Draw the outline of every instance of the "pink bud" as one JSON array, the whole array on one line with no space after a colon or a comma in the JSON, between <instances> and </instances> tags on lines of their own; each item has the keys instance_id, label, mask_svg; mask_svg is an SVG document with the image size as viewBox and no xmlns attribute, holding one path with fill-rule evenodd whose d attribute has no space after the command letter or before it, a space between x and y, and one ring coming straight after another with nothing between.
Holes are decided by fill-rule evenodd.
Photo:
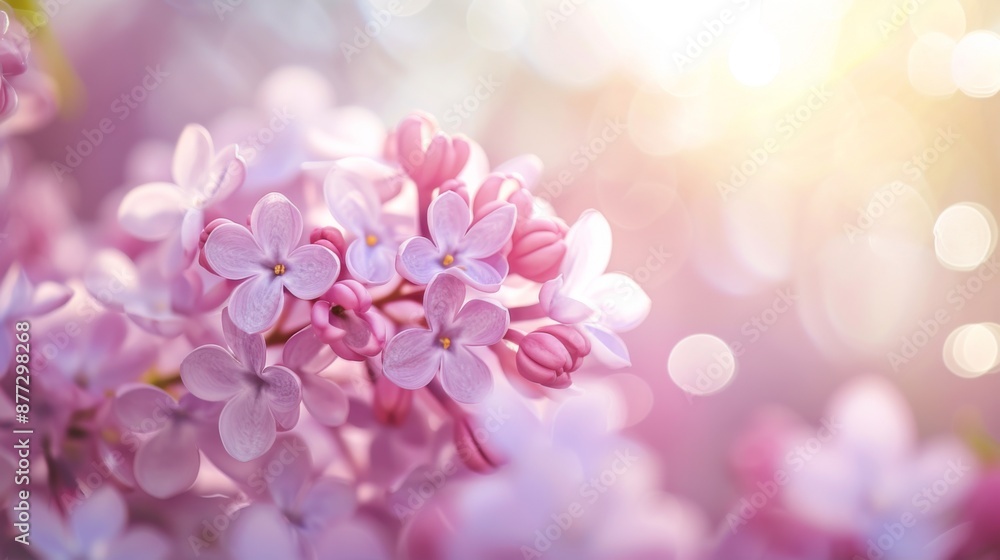
<instances>
[{"instance_id":1,"label":"pink bud","mask_svg":"<svg viewBox=\"0 0 1000 560\"><path fill-rule=\"evenodd\" d=\"M565 388L573 383L569 374L578 369L591 349L589 340L578 330L569 326L556 324L547 326L528 334L521 340L516 357L516 365L521 376L530 381L552 388Z\"/></svg>"},{"instance_id":2,"label":"pink bud","mask_svg":"<svg viewBox=\"0 0 1000 560\"><path fill-rule=\"evenodd\" d=\"M337 254L339 258L343 259L347 247L347 243L341 230L330 226L315 228L310 234L310 243L324 246Z\"/></svg>"},{"instance_id":3,"label":"pink bud","mask_svg":"<svg viewBox=\"0 0 1000 560\"><path fill-rule=\"evenodd\" d=\"M452 179L444 182L440 187L440 193L442 194L446 192L454 192L462 197L464 201L468 204L470 199L468 190L464 182L456 179Z\"/></svg>"},{"instance_id":4,"label":"pink bud","mask_svg":"<svg viewBox=\"0 0 1000 560\"><path fill-rule=\"evenodd\" d=\"M555 219L541 217L520 221L512 236L512 248L507 257L511 272L518 274L532 281L542 283L555 278L558 274L567 250L565 240L566 226Z\"/></svg>"},{"instance_id":5,"label":"pink bud","mask_svg":"<svg viewBox=\"0 0 1000 560\"><path fill-rule=\"evenodd\" d=\"M456 448L458 456L469 469L479 473L488 474L506 462L489 443L489 432L481 426L477 426L474 418L467 417L462 419L456 419L454 434Z\"/></svg>"},{"instance_id":6,"label":"pink bud","mask_svg":"<svg viewBox=\"0 0 1000 560\"><path fill-rule=\"evenodd\" d=\"M404 422L412 406L413 396L413 391L401 388L380 374L375 381L373 404L376 419L383 424L393 426L399 426Z\"/></svg>"},{"instance_id":7,"label":"pink bud","mask_svg":"<svg viewBox=\"0 0 1000 560\"><path fill-rule=\"evenodd\" d=\"M470 146L467 140L459 136L453 138L440 131L438 124L431 116L421 113L416 113L402 120L396 131L396 155L402 167L415 183L418 189L427 190L439 187L446 181L455 178L465 166L470 153Z\"/></svg>"}]
</instances>

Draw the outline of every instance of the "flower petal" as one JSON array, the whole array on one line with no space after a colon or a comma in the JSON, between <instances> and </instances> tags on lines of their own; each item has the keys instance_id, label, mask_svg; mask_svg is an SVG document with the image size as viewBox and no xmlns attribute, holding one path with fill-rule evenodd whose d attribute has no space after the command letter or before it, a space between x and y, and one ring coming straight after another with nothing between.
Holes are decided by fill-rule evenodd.
<instances>
[{"instance_id":1,"label":"flower petal","mask_svg":"<svg viewBox=\"0 0 1000 560\"><path fill-rule=\"evenodd\" d=\"M310 414L320 423L327 426L339 426L346 421L349 410L349 399L343 389L333 381L317 375L305 375L303 379L303 401Z\"/></svg>"},{"instance_id":2,"label":"flower petal","mask_svg":"<svg viewBox=\"0 0 1000 560\"><path fill-rule=\"evenodd\" d=\"M540 290L539 297L540 304L550 318L561 323L569 325L584 322L594 315L594 310L584 303L562 294L564 283L561 275L543 284Z\"/></svg>"},{"instance_id":3,"label":"flower petal","mask_svg":"<svg viewBox=\"0 0 1000 560\"><path fill-rule=\"evenodd\" d=\"M276 437L275 420L267 405L267 400L262 394L255 394L251 391L243 391L230 400L223 409L219 419L219 431L222 442L227 452L235 459L246 462L261 456L272 446Z\"/></svg>"},{"instance_id":4,"label":"flower petal","mask_svg":"<svg viewBox=\"0 0 1000 560\"><path fill-rule=\"evenodd\" d=\"M289 254L284 263L287 269L281 279L285 287L294 295L300 299L309 300L317 298L331 287L340 273L340 262L337 256L327 248L317 244L308 244L296 249Z\"/></svg>"},{"instance_id":5,"label":"flower petal","mask_svg":"<svg viewBox=\"0 0 1000 560\"><path fill-rule=\"evenodd\" d=\"M265 256L263 251L251 233L244 227L234 223L226 223L215 228L208 237L205 243L204 254L209 265L216 274L230 280L238 280L266 272Z\"/></svg>"},{"instance_id":6,"label":"flower petal","mask_svg":"<svg viewBox=\"0 0 1000 560\"><path fill-rule=\"evenodd\" d=\"M172 164L172 175L176 183L187 195L196 195L201 193L202 186L206 183L208 173L214 150L211 138L207 130L199 124L189 124L182 131L175 148Z\"/></svg>"},{"instance_id":7,"label":"flower petal","mask_svg":"<svg viewBox=\"0 0 1000 560\"><path fill-rule=\"evenodd\" d=\"M291 253L301 238L303 225L301 213L284 195L277 193L269 193L260 199L253 209L251 216L251 230L258 243L263 250L266 257L278 262Z\"/></svg>"},{"instance_id":8,"label":"flower petal","mask_svg":"<svg viewBox=\"0 0 1000 560\"><path fill-rule=\"evenodd\" d=\"M480 259L475 259L460 257L456 260L453 266L448 269L461 278L471 287L481 291L490 292L497 292L508 272L508 266L505 259L497 254L496 258Z\"/></svg>"},{"instance_id":9,"label":"flower petal","mask_svg":"<svg viewBox=\"0 0 1000 560\"><path fill-rule=\"evenodd\" d=\"M469 206L461 196L454 192L449 191L440 195L430 204L428 212L430 235L435 245L445 251L453 251L457 249L469 228L471 217Z\"/></svg>"},{"instance_id":10,"label":"flower petal","mask_svg":"<svg viewBox=\"0 0 1000 560\"><path fill-rule=\"evenodd\" d=\"M269 560L301 557L296 541L295 535L287 520L278 508L268 503L255 503L241 510L227 539L227 551L230 557L245 560Z\"/></svg>"},{"instance_id":11,"label":"flower petal","mask_svg":"<svg viewBox=\"0 0 1000 560\"><path fill-rule=\"evenodd\" d=\"M458 345L443 353L442 362L442 385L446 393L459 403L472 404L482 402L493 388L493 379L488 367L480 358L463 346Z\"/></svg>"},{"instance_id":12,"label":"flower petal","mask_svg":"<svg viewBox=\"0 0 1000 560\"><path fill-rule=\"evenodd\" d=\"M277 320L283 307L284 299L282 283L277 276L270 274L264 274L245 281L234 290L230 300L229 312L234 324L240 329L248 333L260 333L272 327Z\"/></svg>"},{"instance_id":13,"label":"flower petal","mask_svg":"<svg viewBox=\"0 0 1000 560\"><path fill-rule=\"evenodd\" d=\"M440 369L441 361L441 346L434 334L430 331L422 329L409 329L399 333L387 343L383 356L383 370L386 377L400 388L415 390L426 386L434 377Z\"/></svg>"},{"instance_id":14,"label":"flower petal","mask_svg":"<svg viewBox=\"0 0 1000 560\"><path fill-rule=\"evenodd\" d=\"M578 289L584 288L605 272L610 261L612 244L610 224L600 212L591 209L585 211L566 234L567 252L563 262L562 271L567 288L571 293Z\"/></svg>"},{"instance_id":15,"label":"flower petal","mask_svg":"<svg viewBox=\"0 0 1000 560\"><path fill-rule=\"evenodd\" d=\"M186 205L182 191L174 184L161 182L144 184L133 189L123 198L118 211L118 219L123 228L131 235L141 240L150 241L161 240L176 232L180 226L186 210Z\"/></svg>"},{"instance_id":16,"label":"flower petal","mask_svg":"<svg viewBox=\"0 0 1000 560\"><path fill-rule=\"evenodd\" d=\"M156 498L165 499L186 491L196 480L200 466L200 456L193 427L175 425L156 434L141 445L135 457L134 470L136 481L143 490Z\"/></svg>"},{"instance_id":17,"label":"flower petal","mask_svg":"<svg viewBox=\"0 0 1000 560\"><path fill-rule=\"evenodd\" d=\"M46 281L41 283L34 287L29 299L19 305L15 304L16 307L20 307L20 313L26 316L30 316L35 317L44 315L62 306L68 302L73 295L72 289L64 285L53 282Z\"/></svg>"},{"instance_id":18,"label":"flower petal","mask_svg":"<svg viewBox=\"0 0 1000 560\"><path fill-rule=\"evenodd\" d=\"M323 529L332 522L345 518L355 510L357 500L353 487L343 481L326 476L319 479L312 486L302 500L301 509L303 515L304 529L308 531L315 531Z\"/></svg>"},{"instance_id":19,"label":"flower petal","mask_svg":"<svg viewBox=\"0 0 1000 560\"><path fill-rule=\"evenodd\" d=\"M299 379L291 370L282 366L269 366L262 372L261 377L266 383L262 392L267 398L269 407L284 429L291 429L297 423L299 408L302 397L301 387Z\"/></svg>"},{"instance_id":20,"label":"flower petal","mask_svg":"<svg viewBox=\"0 0 1000 560\"><path fill-rule=\"evenodd\" d=\"M347 267L353 277L362 282L371 285L381 285L389 282L392 278L395 271L394 267L396 251L386 245L379 243L374 246L370 246L362 239L357 239L348 247L345 258Z\"/></svg>"},{"instance_id":21,"label":"flower petal","mask_svg":"<svg viewBox=\"0 0 1000 560\"><path fill-rule=\"evenodd\" d=\"M282 362L285 366L304 377L317 374L326 368L336 359L336 355L327 344L320 340L315 329L310 325L296 333L285 343L282 353Z\"/></svg>"},{"instance_id":22,"label":"flower petal","mask_svg":"<svg viewBox=\"0 0 1000 560\"><path fill-rule=\"evenodd\" d=\"M484 346L493 344L500 341L506 332L509 325L509 313L507 309L498 304L484 300L475 299L468 302L457 315L454 324L459 333L457 342L463 345L474 346Z\"/></svg>"},{"instance_id":23,"label":"flower petal","mask_svg":"<svg viewBox=\"0 0 1000 560\"><path fill-rule=\"evenodd\" d=\"M425 315L429 325L434 332L438 332L452 325L465 300L466 290L464 283L458 278L451 274L442 274L435 277L427 287L423 299Z\"/></svg>"},{"instance_id":24,"label":"flower petal","mask_svg":"<svg viewBox=\"0 0 1000 560\"><path fill-rule=\"evenodd\" d=\"M649 314L652 302L649 297L633 279L621 273L609 273L601 276L587 288L587 298L600 313L599 323L615 332L625 332L638 326Z\"/></svg>"},{"instance_id":25,"label":"flower petal","mask_svg":"<svg viewBox=\"0 0 1000 560\"><path fill-rule=\"evenodd\" d=\"M227 351L217 345L204 345L192 351L182 362L180 366L180 373L182 381L187 389L198 398L209 401L221 401L229 399L238 393L243 386L244 379L250 372Z\"/></svg>"},{"instance_id":26,"label":"flower petal","mask_svg":"<svg viewBox=\"0 0 1000 560\"><path fill-rule=\"evenodd\" d=\"M396 260L396 269L404 278L418 285L425 285L438 273L443 270L442 255L438 248L428 239L421 237L413 237L402 244Z\"/></svg>"},{"instance_id":27,"label":"flower petal","mask_svg":"<svg viewBox=\"0 0 1000 560\"><path fill-rule=\"evenodd\" d=\"M141 557L145 560L167 560L171 549L170 541L160 532L148 527L135 527L113 541L107 553L106 560L130 560Z\"/></svg>"},{"instance_id":28,"label":"flower petal","mask_svg":"<svg viewBox=\"0 0 1000 560\"><path fill-rule=\"evenodd\" d=\"M462 256L474 258L483 258L498 253L510 239L513 232L517 216L516 207L512 204L504 204L483 217L470 228L462 241Z\"/></svg>"},{"instance_id":29,"label":"flower petal","mask_svg":"<svg viewBox=\"0 0 1000 560\"><path fill-rule=\"evenodd\" d=\"M378 228L381 214L381 205L371 182L348 164L338 161L333 164L324 181L324 197L329 210L334 219L345 229L357 237L362 238L369 233L371 229ZM362 158L347 158L351 159L364 159Z\"/></svg>"},{"instance_id":30,"label":"flower petal","mask_svg":"<svg viewBox=\"0 0 1000 560\"><path fill-rule=\"evenodd\" d=\"M120 533L126 525L127 513L126 503L116 489L111 485L106 484L95 491L74 509L69 518L70 529L83 550L90 550L96 543L106 542Z\"/></svg>"},{"instance_id":31,"label":"flower petal","mask_svg":"<svg viewBox=\"0 0 1000 560\"><path fill-rule=\"evenodd\" d=\"M201 196L198 201L200 207L205 208L224 200L243 184L246 178L246 163L238 153L238 146L234 144L225 147L213 158L207 179L200 191Z\"/></svg>"},{"instance_id":32,"label":"flower petal","mask_svg":"<svg viewBox=\"0 0 1000 560\"><path fill-rule=\"evenodd\" d=\"M164 427L171 413L176 406L176 402L168 393L157 387L149 385L136 383L123 386L119 390L113 403L112 408L118 420L128 431L136 433L147 433L156 431Z\"/></svg>"},{"instance_id":33,"label":"flower petal","mask_svg":"<svg viewBox=\"0 0 1000 560\"><path fill-rule=\"evenodd\" d=\"M250 372L257 373L263 370L266 358L266 344L263 336L259 334L249 334L241 330L233 323L228 308L225 308L222 313L223 334L227 343L236 359Z\"/></svg>"},{"instance_id":34,"label":"flower petal","mask_svg":"<svg viewBox=\"0 0 1000 560\"><path fill-rule=\"evenodd\" d=\"M631 366L629 352L623 340L615 333L599 325L590 323L583 325L584 331L590 339L592 344L592 355L606 366L617 369Z\"/></svg>"}]
</instances>

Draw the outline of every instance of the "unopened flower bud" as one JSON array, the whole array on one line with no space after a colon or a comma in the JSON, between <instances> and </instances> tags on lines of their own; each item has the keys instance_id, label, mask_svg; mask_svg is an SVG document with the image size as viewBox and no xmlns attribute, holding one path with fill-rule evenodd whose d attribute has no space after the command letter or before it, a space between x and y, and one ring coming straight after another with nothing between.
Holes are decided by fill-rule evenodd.
<instances>
[{"instance_id":1,"label":"unopened flower bud","mask_svg":"<svg viewBox=\"0 0 1000 560\"><path fill-rule=\"evenodd\" d=\"M557 220L548 218L532 218L519 223L512 236L512 248L507 257L511 272L518 274L532 281L543 283L556 277L559 273L562 262L567 250L565 240L566 226Z\"/></svg>"},{"instance_id":2,"label":"unopened flower bud","mask_svg":"<svg viewBox=\"0 0 1000 560\"><path fill-rule=\"evenodd\" d=\"M199 262L203 268L216 275L216 273L209 264L205 256L204 247L209 235L219 226L226 223L231 223L230 220L222 218L217 218L205 226L199 237Z\"/></svg>"},{"instance_id":3,"label":"unopened flower bud","mask_svg":"<svg viewBox=\"0 0 1000 560\"><path fill-rule=\"evenodd\" d=\"M381 374L375 379L373 405L376 418L382 424L394 426L401 425L405 420L411 408L413 399L413 391L400 388Z\"/></svg>"},{"instance_id":4,"label":"unopened flower bud","mask_svg":"<svg viewBox=\"0 0 1000 560\"><path fill-rule=\"evenodd\" d=\"M506 462L497 452L489 441L489 432L484 428L476 425L475 419L467 417L456 421L454 430L455 444L458 456L469 469L479 473L488 474Z\"/></svg>"},{"instance_id":5,"label":"unopened flower bud","mask_svg":"<svg viewBox=\"0 0 1000 560\"><path fill-rule=\"evenodd\" d=\"M552 388L565 388L573 383L569 374L578 369L591 349L589 340L577 329L563 325L550 325L528 334L521 340L516 357L516 365L521 376L530 381Z\"/></svg>"}]
</instances>

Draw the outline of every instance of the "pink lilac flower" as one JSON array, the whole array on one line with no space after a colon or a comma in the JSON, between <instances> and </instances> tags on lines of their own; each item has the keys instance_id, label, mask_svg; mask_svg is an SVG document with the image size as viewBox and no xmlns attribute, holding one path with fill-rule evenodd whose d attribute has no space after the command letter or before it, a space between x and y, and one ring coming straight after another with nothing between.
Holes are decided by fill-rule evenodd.
<instances>
[{"instance_id":1,"label":"pink lilac flower","mask_svg":"<svg viewBox=\"0 0 1000 560\"><path fill-rule=\"evenodd\" d=\"M357 281L345 280L335 284L312 305L312 324L318 336L331 347L338 356L350 361L363 361L380 353L385 343L386 333L385 321L372 307L371 295Z\"/></svg>"},{"instance_id":2,"label":"pink lilac flower","mask_svg":"<svg viewBox=\"0 0 1000 560\"><path fill-rule=\"evenodd\" d=\"M118 211L118 218L123 228L137 238L148 241L158 241L171 238L167 259L168 271L175 274L188 267L193 261L197 252L199 237L205 225L205 211L225 199L241 186L246 176L246 166L235 145L230 145L217 152L207 131L199 125L189 125L182 131L175 150L172 167L173 183L161 182L146 183L131 190L122 201Z\"/></svg>"},{"instance_id":3,"label":"pink lilac flower","mask_svg":"<svg viewBox=\"0 0 1000 560\"><path fill-rule=\"evenodd\" d=\"M111 484L105 484L71 511L67 519L62 518L48 503L36 502L32 504L31 548L37 548L47 559L74 560L128 560L139 558L154 560L166 560L169 556L171 547L169 541L158 531L149 527L140 526L128 528L128 512L126 502Z\"/></svg>"},{"instance_id":4,"label":"pink lilac flower","mask_svg":"<svg viewBox=\"0 0 1000 560\"><path fill-rule=\"evenodd\" d=\"M402 167L413 180L419 190L428 191L438 187L446 181L455 178L463 168L468 160L470 152L470 144L465 138L458 136L452 138L442 132L432 116L422 113L416 113L403 120L396 129L396 155Z\"/></svg>"},{"instance_id":5,"label":"pink lilac flower","mask_svg":"<svg viewBox=\"0 0 1000 560\"><path fill-rule=\"evenodd\" d=\"M473 352L473 348L491 345L501 340L509 325L509 314L503 306L484 300L475 299L464 304L466 288L459 278L450 274L442 274L431 280L424 295L424 306L429 329L416 328L402 331L387 343L383 358L383 366L386 377L404 389L416 389L426 386L439 372L444 390L456 401L467 403L479 402L489 393L493 384L492 374L484 361Z\"/></svg>"},{"instance_id":6,"label":"pink lilac flower","mask_svg":"<svg viewBox=\"0 0 1000 560\"><path fill-rule=\"evenodd\" d=\"M516 218L516 209L512 204L502 203L473 224L468 203L456 192L444 192L431 203L428 211L430 239L423 237L413 237L402 244L396 260L396 268L403 277L418 285L425 285L440 272L451 271L472 287L482 291L497 292L508 273L507 261L500 252L511 236Z\"/></svg>"},{"instance_id":7,"label":"pink lilac flower","mask_svg":"<svg viewBox=\"0 0 1000 560\"><path fill-rule=\"evenodd\" d=\"M134 474L138 486L152 496L163 499L177 495L191 487L198 475L201 463L198 442L198 436L203 423L206 419L206 403L189 394L181 398L180 402L158 387L142 384L128 384L120 388L113 403L113 410L118 420L127 431L123 441L135 447Z\"/></svg>"},{"instance_id":8,"label":"pink lilac flower","mask_svg":"<svg viewBox=\"0 0 1000 560\"><path fill-rule=\"evenodd\" d=\"M16 323L46 314L66 304L72 296L71 289L53 282L42 282L36 286L29 279L20 265L15 263L7 272L0 283L0 338L0 377L6 374L13 359L15 342L14 328Z\"/></svg>"},{"instance_id":9,"label":"pink lilac flower","mask_svg":"<svg viewBox=\"0 0 1000 560\"><path fill-rule=\"evenodd\" d=\"M632 278L620 273L605 273L611 257L611 229L606 219L598 211L588 210L583 213L567 234L567 252L560 269L560 276L543 284L539 295L540 303L550 318L561 323L579 325L591 340L595 357L609 367L624 367L630 364L627 347L618 335L639 325L647 316L651 307L651 300Z\"/></svg>"},{"instance_id":10,"label":"pink lilac flower","mask_svg":"<svg viewBox=\"0 0 1000 560\"><path fill-rule=\"evenodd\" d=\"M10 81L12 77L23 74L27 69L27 58L30 47L30 41L22 26L16 22L12 22L8 13L9 8L0 12L0 73L0 120L10 117L16 109L18 104L17 94ZM12 9L9 14L14 14Z\"/></svg>"},{"instance_id":11,"label":"pink lilac flower","mask_svg":"<svg viewBox=\"0 0 1000 560\"><path fill-rule=\"evenodd\" d=\"M337 383L321 375L322 371L332 364L337 357L330 346L318 336L317 331L311 326L307 326L295 334L286 342L282 351L282 364L298 375L301 381L303 402L308 412L320 423L329 426L339 426L346 421L349 409L349 401L347 395Z\"/></svg>"},{"instance_id":12,"label":"pink lilac flower","mask_svg":"<svg viewBox=\"0 0 1000 560\"><path fill-rule=\"evenodd\" d=\"M309 244L296 248L302 233L302 217L298 209L282 194L273 193L263 196L254 208L250 220L250 230L235 223L222 224L212 231L205 243L205 256L213 271L224 278L243 281L231 294L230 311L233 321L240 329L249 333L258 333L273 327L284 306L284 288L296 297L305 300L317 298L332 286L340 271L340 262L337 256L327 248L316 244Z\"/></svg>"},{"instance_id":13,"label":"pink lilac flower","mask_svg":"<svg viewBox=\"0 0 1000 560\"><path fill-rule=\"evenodd\" d=\"M324 194L327 206L333 217L353 238L346 252L344 261L353 278L366 284L377 285L388 283L395 274L394 262L399 245L396 224L387 216L383 215L381 201L369 179L359 168L365 160L370 165L385 167L377 162L354 157L334 164L324 181Z\"/></svg>"},{"instance_id":14,"label":"pink lilac flower","mask_svg":"<svg viewBox=\"0 0 1000 560\"><path fill-rule=\"evenodd\" d=\"M247 333L239 329L230 316L227 307L222 316L225 339L231 351L216 345L207 345L194 349L180 365L181 379L189 391L200 399L213 402L225 402L219 421L219 433L226 450L237 460L248 461L264 454L273 444L279 427L286 431L297 424L302 394L299 378L285 366L265 366L266 347L263 335Z\"/></svg>"}]
</instances>

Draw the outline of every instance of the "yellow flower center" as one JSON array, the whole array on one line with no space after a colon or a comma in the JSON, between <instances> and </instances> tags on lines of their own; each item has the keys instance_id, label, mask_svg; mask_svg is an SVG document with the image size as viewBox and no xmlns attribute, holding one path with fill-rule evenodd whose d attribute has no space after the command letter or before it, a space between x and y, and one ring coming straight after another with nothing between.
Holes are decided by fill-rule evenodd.
<instances>
[{"instance_id":1,"label":"yellow flower center","mask_svg":"<svg viewBox=\"0 0 1000 560\"><path fill-rule=\"evenodd\" d=\"M376 245L378 241L378 238L374 235L370 234L366 236L365 240L366 244L370 247Z\"/></svg>"},{"instance_id":2,"label":"yellow flower center","mask_svg":"<svg viewBox=\"0 0 1000 560\"><path fill-rule=\"evenodd\" d=\"M455 260L454 256L450 255L452 254L447 254L442 260L442 265L447 267L453 264Z\"/></svg>"},{"instance_id":3,"label":"yellow flower center","mask_svg":"<svg viewBox=\"0 0 1000 560\"><path fill-rule=\"evenodd\" d=\"M285 265L279 263L279 264L274 265L273 271L275 275L279 276L283 275L286 271L286 269Z\"/></svg>"},{"instance_id":4,"label":"yellow flower center","mask_svg":"<svg viewBox=\"0 0 1000 560\"><path fill-rule=\"evenodd\" d=\"M441 337L440 341L444 349L447 350L451 347L451 342L450 338L446 337Z\"/></svg>"}]
</instances>

